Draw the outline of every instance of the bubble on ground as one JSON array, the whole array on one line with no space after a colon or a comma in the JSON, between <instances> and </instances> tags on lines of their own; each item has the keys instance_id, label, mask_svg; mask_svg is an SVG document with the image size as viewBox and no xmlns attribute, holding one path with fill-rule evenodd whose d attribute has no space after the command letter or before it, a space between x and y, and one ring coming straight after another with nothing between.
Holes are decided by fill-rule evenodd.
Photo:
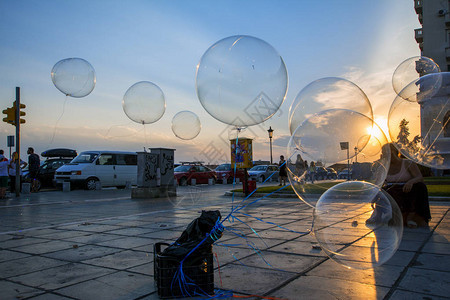
<instances>
[{"instance_id":1,"label":"bubble on ground","mask_svg":"<svg viewBox=\"0 0 450 300\"><path fill-rule=\"evenodd\" d=\"M401 212L394 199L388 194L377 186L366 182L343 182L327 190L320 198L314 211L314 224L313 229L315 237L326 254L334 261L346 267L358 269L369 269L380 266L389 260L397 250L401 241L403 232L403 220Z\"/></svg>"}]
</instances>

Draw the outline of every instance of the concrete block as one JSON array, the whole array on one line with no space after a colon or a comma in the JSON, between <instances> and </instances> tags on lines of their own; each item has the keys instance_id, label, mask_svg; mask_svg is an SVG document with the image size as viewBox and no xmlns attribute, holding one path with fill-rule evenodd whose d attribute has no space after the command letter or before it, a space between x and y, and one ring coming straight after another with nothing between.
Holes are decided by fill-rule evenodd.
<instances>
[{"instance_id":1,"label":"concrete block","mask_svg":"<svg viewBox=\"0 0 450 300\"><path fill-rule=\"evenodd\" d=\"M63 182L63 192L70 192L71 189L70 182Z\"/></svg>"},{"instance_id":2,"label":"concrete block","mask_svg":"<svg viewBox=\"0 0 450 300\"><path fill-rule=\"evenodd\" d=\"M31 184L29 183L22 183L22 193L25 194L30 194Z\"/></svg>"}]
</instances>

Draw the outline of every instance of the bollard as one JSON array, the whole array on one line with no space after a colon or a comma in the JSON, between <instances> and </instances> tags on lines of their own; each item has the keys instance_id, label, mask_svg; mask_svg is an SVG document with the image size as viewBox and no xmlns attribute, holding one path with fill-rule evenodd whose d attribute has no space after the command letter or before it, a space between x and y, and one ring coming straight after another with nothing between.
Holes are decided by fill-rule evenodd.
<instances>
[{"instance_id":1,"label":"bollard","mask_svg":"<svg viewBox=\"0 0 450 300\"><path fill-rule=\"evenodd\" d=\"M22 193L25 194L30 194L31 184L29 183L22 183Z\"/></svg>"},{"instance_id":2,"label":"bollard","mask_svg":"<svg viewBox=\"0 0 450 300\"><path fill-rule=\"evenodd\" d=\"M196 179L191 179L191 185L194 186L196 185Z\"/></svg>"},{"instance_id":3,"label":"bollard","mask_svg":"<svg viewBox=\"0 0 450 300\"><path fill-rule=\"evenodd\" d=\"M213 185L213 180L214 179L210 178L208 180L208 185Z\"/></svg>"},{"instance_id":4,"label":"bollard","mask_svg":"<svg viewBox=\"0 0 450 300\"><path fill-rule=\"evenodd\" d=\"M70 192L71 189L70 182L63 182L63 192Z\"/></svg>"},{"instance_id":5,"label":"bollard","mask_svg":"<svg viewBox=\"0 0 450 300\"><path fill-rule=\"evenodd\" d=\"M260 183L263 183L264 181L262 177L260 177L259 180Z\"/></svg>"},{"instance_id":6,"label":"bollard","mask_svg":"<svg viewBox=\"0 0 450 300\"><path fill-rule=\"evenodd\" d=\"M131 182L132 181L126 181L125 189L126 188L127 189L131 189L131 185L132 187Z\"/></svg>"},{"instance_id":7,"label":"bollard","mask_svg":"<svg viewBox=\"0 0 450 300\"><path fill-rule=\"evenodd\" d=\"M226 185L227 184L227 180L224 176L223 178L222 181L223 182L221 183Z\"/></svg>"},{"instance_id":8,"label":"bollard","mask_svg":"<svg viewBox=\"0 0 450 300\"><path fill-rule=\"evenodd\" d=\"M235 179L236 183L237 184L241 183L240 182L239 178L237 178Z\"/></svg>"}]
</instances>

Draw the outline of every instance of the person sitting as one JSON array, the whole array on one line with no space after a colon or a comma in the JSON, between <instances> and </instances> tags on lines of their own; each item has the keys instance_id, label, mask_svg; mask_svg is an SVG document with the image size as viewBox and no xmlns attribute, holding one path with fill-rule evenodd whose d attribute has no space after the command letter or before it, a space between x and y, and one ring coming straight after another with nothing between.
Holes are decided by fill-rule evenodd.
<instances>
[{"instance_id":1,"label":"person sitting","mask_svg":"<svg viewBox=\"0 0 450 300\"><path fill-rule=\"evenodd\" d=\"M419 226L428 226L428 223L431 218L428 196L428 191L423 179L423 177L417 165L410 160L401 157L396 147L390 142L391 160L390 165L383 189L390 194L397 203L402 213L404 224L410 228L415 228Z\"/></svg>"}]
</instances>

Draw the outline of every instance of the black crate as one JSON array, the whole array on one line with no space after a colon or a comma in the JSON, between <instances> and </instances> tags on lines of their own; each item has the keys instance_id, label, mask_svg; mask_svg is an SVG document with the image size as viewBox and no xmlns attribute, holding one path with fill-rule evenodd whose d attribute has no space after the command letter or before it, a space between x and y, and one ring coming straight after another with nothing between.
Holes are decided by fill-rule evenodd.
<instances>
[{"instance_id":1,"label":"black crate","mask_svg":"<svg viewBox=\"0 0 450 300\"><path fill-rule=\"evenodd\" d=\"M162 255L161 250L161 246L170 246L166 243L156 243L154 246L154 275L159 297L164 298L187 297L189 293L190 296L203 295L214 295L214 281L213 260L212 247L206 257L188 257L183 263L183 271L186 281L194 284L184 285L184 291L180 289L179 281L174 282L173 279L180 265L180 260L176 258Z\"/></svg>"}]
</instances>

